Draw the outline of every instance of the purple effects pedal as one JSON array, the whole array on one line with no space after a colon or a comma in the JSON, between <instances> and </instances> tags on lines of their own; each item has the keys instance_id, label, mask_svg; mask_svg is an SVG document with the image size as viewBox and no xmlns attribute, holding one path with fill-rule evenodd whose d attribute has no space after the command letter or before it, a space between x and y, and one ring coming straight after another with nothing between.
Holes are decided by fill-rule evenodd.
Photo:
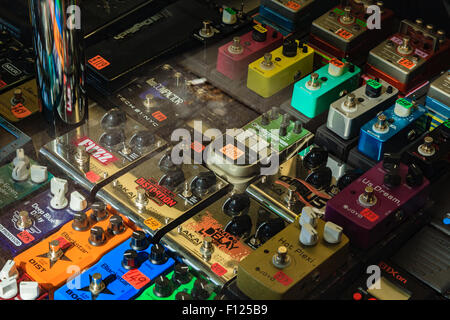
<instances>
[{"instance_id":1,"label":"purple effects pedal","mask_svg":"<svg viewBox=\"0 0 450 320\"><path fill-rule=\"evenodd\" d=\"M342 191L336 196L327 202L325 220L330 221L343 227L345 233L351 240L353 244L361 248L368 248L381 239L407 216L416 212L425 205L427 197L429 182L415 165L408 166L401 163L397 158L385 156L385 160L374 167Z\"/></svg>"}]
</instances>

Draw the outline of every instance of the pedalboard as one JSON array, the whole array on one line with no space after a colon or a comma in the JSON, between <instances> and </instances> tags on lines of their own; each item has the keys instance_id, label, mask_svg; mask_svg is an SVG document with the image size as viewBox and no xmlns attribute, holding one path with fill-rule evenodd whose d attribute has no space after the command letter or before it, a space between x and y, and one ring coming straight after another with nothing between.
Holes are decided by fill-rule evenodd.
<instances>
[{"instance_id":1,"label":"pedalboard","mask_svg":"<svg viewBox=\"0 0 450 320\"><path fill-rule=\"evenodd\" d=\"M414 22L407 20L402 20L399 31L370 51L366 68L366 72L371 75L377 77L386 81L399 90L403 94L418 86L443 70L447 70L450 66L450 61L444 57L449 55L450 47L450 41L443 30L436 30L432 24L425 24L422 19L418 19Z\"/></svg>"}]
</instances>

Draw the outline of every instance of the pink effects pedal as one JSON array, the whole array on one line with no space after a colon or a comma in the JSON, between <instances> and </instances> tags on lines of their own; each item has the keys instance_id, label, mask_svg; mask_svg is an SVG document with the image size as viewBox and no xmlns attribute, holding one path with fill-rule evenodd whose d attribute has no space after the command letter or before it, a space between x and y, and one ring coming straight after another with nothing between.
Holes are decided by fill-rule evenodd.
<instances>
[{"instance_id":1,"label":"pink effects pedal","mask_svg":"<svg viewBox=\"0 0 450 320\"><path fill-rule=\"evenodd\" d=\"M339 225L344 228L344 232L355 246L362 248L368 248L380 240L408 216L415 213L424 206L427 198L429 182L415 165L408 166L398 162L392 162L385 157L386 159L367 172L332 199L327 202L325 220Z\"/></svg>"},{"instance_id":2,"label":"pink effects pedal","mask_svg":"<svg viewBox=\"0 0 450 320\"><path fill-rule=\"evenodd\" d=\"M217 64L217 70L227 77L233 80L237 80L245 77L248 69L248 65L252 62L263 56L265 52L270 52L281 46L283 41L283 36L271 27L257 24L254 27L252 31L239 37L234 37L233 41L230 42L219 48Z\"/></svg>"}]
</instances>

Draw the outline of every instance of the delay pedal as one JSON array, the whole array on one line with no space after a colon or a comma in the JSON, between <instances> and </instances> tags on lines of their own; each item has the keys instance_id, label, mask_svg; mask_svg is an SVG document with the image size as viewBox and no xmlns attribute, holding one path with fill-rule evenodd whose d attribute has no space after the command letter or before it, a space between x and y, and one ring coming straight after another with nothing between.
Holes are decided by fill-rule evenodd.
<instances>
[{"instance_id":1,"label":"delay pedal","mask_svg":"<svg viewBox=\"0 0 450 320\"><path fill-rule=\"evenodd\" d=\"M252 199L245 193L234 192L227 195L212 204L204 210L194 216L165 235L161 240L170 250L179 254L185 263L207 275L209 280L221 287L227 282L235 277L239 262L246 258L252 251L260 246L284 228L286 223L283 219L261 207L256 201Z\"/></svg>"},{"instance_id":2,"label":"delay pedal","mask_svg":"<svg viewBox=\"0 0 450 320\"><path fill-rule=\"evenodd\" d=\"M314 118L322 113L327 112L331 104L347 93L357 89L359 82L360 69L352 63L345 62L335 59L331 59L329 64L312 73L309 77L305 77L294 85L294 89L291 104L295 111L309 118Z\"/></svg>"},{"instance_id":3,"label":"delay pedal","mask_svg":"<svg viewBox=\"0 0 450 320\"><path fill-rule=\"evenodd\" d=\"M91 209L86 212L80 212L74 215L73 221L68 222L58 231L17 256L14 259L19 269L26 273L46 290L52 292L63 285L77 270L68 273L68 268L75 265L79 268L78 271L84 270L94 264L105 254L123 242L131 236L133 231L124 223L122 216L117 214L109 208L100 209L101 212L95 212L100 208L96 206L95 209ZM95 218L100 215L107 215L106 219L99 221Z\"/></svg>"},{"instance_id":4,"label":"delay pedal","mask_svg":"<svg viewBox=\"0 0 450 320\"><path fill-rule=\"evenodd\" d=\"M272 51L282 45L283 37L279 32L268 26L257 24L253 28L253 30L239 37L234 37L232 41L220 47L218 51L217 66L217 70L224 75L232 80L238 80L246 76L249 64L264 55L264 53Z\"/></svg>"},{"instance_id":5,"label":"delay pedal","mask_svg":"<svg viewBox=\"0 0 450 320\"><path fill-rule=\"evenodd\" d=\"M39 165L25 154L24 149L17 149L15 158L8 164L0 167L0 191L2 195L0 198L0 209L12 203L22 199L32 193L47 185L52 177L52 175L47 172L47 168Z\"/></svg>"},{"instance_id":6,"label":"delay pedal","mask_svg":"<svg viewBox=\"0 0 450 320\"><path fill-rule=\"evenodd\" d=\"M427 114L429 118L430 127L430 131L434 130L438 126L449 119L450 119L450 70L445 72L437 79L431 83L426 100Z\"/></svg>"},{"instance_id":7,"label":"delay pedal","mask_svg":"<svg viewBox=\"0 0 450 320\"><path fill-rule=\"evenodd\" d=\"M365 249L372 246L394 228L400 224L409 216L414 214L425 205L428 194L429 182L417 168L400 163L400 158L386 153L384 160L368 171L342 191L327 203L325 215L325 220L333 222L342 226L354 245Z\"/></svg>"},{"instance_id":8,"label":"delay pedal","mask_svg":"<svg viewBox=\"0 0 450 320\"><path fill-rule=\"evenodd\" d=\"M174 260L168 257L164 247L160 245L150 245L150 241L143 231L134 231L130 239L124 242L104 255L96 264L84 272L56 291L54 295L55 300L131 300L145 290L154 279L172 269L174 264ZM79 288L72 288L72 283L79 283Z\"/></svg>"},{"instance_id":9,"label":"delay pedal","mask_svg":"<svg viewBox=\"0 0 450 320\"><path fill-rule=\"evenodd\" d=\"M247 87L264 98L268 98L305 76L309 74L313 71L313 66L314 50L310 47L290 37L284 40L283 46L280 47L271 52L265 53L264 57L252 62L248 67Z\"/></svg>"},{"instance_id":10,"label":"delay pedal","mask_svg":"<svg viewBox=\"0 0 450 320\"><path fill-rule=\"evenodd\" d=\"M394 105L384 111L379 113L376 118L371 120L361 127L360 136L358 147L359 152L373 160L378 161L382 160L383 154L395 152L399 151L399 146L405 146L417 139L425 130L421 125L421 123L425 117L426 108L412 101L403 98L396 101Z\"/></svg>"},{"instance_id":11,"label":"delay pedal","mask_svg":"<svg viewBox=\"0 0 450 320\"><path fill-rule=\"evenodd\" d=\"M313 47L335 57L342 59L347 57L361 65L365 62L365 58L371 49L385 39L392 33L394 25L394 15L393 11L385 7L382 1L378 1L376 4L380 10L380 22L382 28L377 29L367 25L367 18L369 15L367 11L368 7L375 4L373 1L367 0L359 1L351 0L345 5L339 5L322 16L313 21L310 36L310 42Z\"/></svg>"},{"instance_id":12,"label":"delay pedal","mask_svg":"<svg viewBox=\"0 0 450 320\"><path fill-rule=\"evenodd\" d=\"M450 62L443 57L448 56L450 49L450 41L446 36L445 31L436 29L434 25L425 23L422 19L418 19L414 22L404 19L401 23L399 31L370 51L368 58L366 72L371 75L377 77L386 81L398 89L403 95L415 87L428 80L441 71L450 68Z\"/></svg>"},{"instance_id":13,"label":"delay pedal","mask_svg":"<svg viewBox=\"0 0 450 320\"><path fill-rule=\"evenodd\" d=\"M227 186L226 182L204 167L200 165L191 164L190 159L188 163L182 163L187 159L181 158L174 158L176 151L171 149L159 154L143 163L115 180L106 186L98 193L98 197L109 203L116 209L129 217L146 231L154 236L162 229L170 225L176 224L178 219L182 219L198 206L209 199L217 196Z\"/></svg>"},{"instance_id":14,"label":"delay pedal","mask_svg":"<svg viewBox=\"0 0 450 320\"><path fill-rule=\"evenodd\" d=\"M87 123L48 143L41 148L40 155L49 163L55 165L94 195L102 187L118 176L149 157L155 154L166 146L166 142L140 124L128 117L124 111L116 107L105 113L100 107L92 107L90 111L90 118Z\"/></svg>"},{"instance_id":15,"label":"delay pedal","mask_svg":"<svg viewBox=\"0 0 450 320\"><path fill-rule=\"evenodd\" d=\"M260 300L295 300L303 298L319 284L333 274L337 268L345 263L347 259L349 240L341 227L335 224L318 219L315 227L306 221L293 223L257 249L239 264L237 279L237 287L250 298Z\"/></svg>"}]
</instances>

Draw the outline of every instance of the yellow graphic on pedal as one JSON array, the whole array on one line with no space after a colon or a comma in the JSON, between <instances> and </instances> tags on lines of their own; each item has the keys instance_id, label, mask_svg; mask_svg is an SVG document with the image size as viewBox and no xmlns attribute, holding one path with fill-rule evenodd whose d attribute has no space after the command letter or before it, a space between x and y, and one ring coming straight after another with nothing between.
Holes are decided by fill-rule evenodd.
<instances>
[{"instance_id":1,"label":"yellow graphic on pedal","mask_svg":"<svg viewBox=\"0 0 450 320\"><path fill-rule=\"evenodd\" d=\"M276 93L309 74L313 71L314 50L306 44L302 44L297 40L286 39L283 45L270 53L266 53L263 58L258 59L249 65L247 84L248 88L264 98L268 98Z\"/></svg>"},{"instance_id":2,"label":"yellow graphic on pedal","mask_svg":"<svg viewBox=\"0 0 450 320\"><path fill-rule=\"evenodd\" d=\"M55 234L42 241L19 255L14 259L17 265L27 274L41 285L47 290L52 291L63 285L75 272L79 272L87 268L96 262L106 253L130 237L133 230L126 226L121 215L113 214L107 209L103 203L93 203L90 216L83 212L79 212L75 214L74 219L65 225Z\"/></svg>"},{"instance_id":3,"label":"yellow graphic on pedal","mask_svg":"<svg viewBox=\"0 0 450 320\"><path fill-rule=\"evenodd\" d=\"M305 207L299 221L291 224L240 262L237 277L237 285L242 292L252 299L261 300L302 299L318 285L330 276L347 261L349 239L342 233L343 229L335 224L318 219L311 207Z\"/></svg>"}]
</instances>

